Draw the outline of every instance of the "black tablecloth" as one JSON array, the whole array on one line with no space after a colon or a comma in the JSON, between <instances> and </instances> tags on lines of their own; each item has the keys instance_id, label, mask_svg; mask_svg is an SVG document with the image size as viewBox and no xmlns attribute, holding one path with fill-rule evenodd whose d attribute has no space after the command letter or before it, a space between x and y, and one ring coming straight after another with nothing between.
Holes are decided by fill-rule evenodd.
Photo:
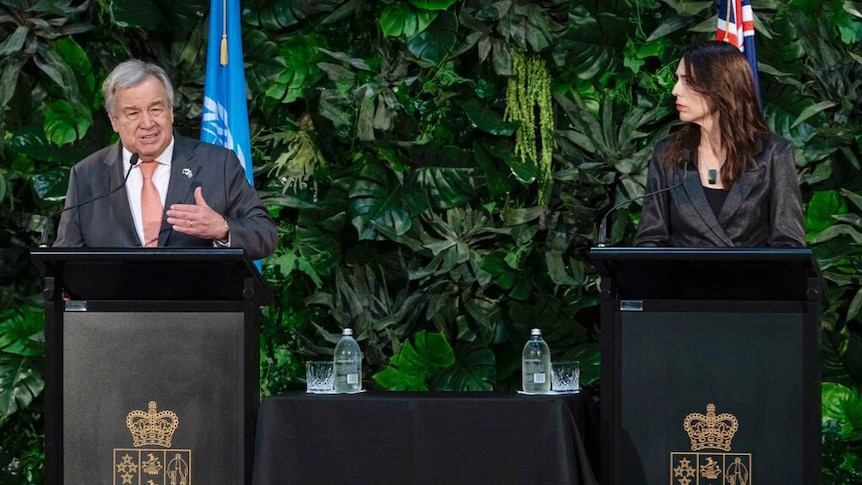
<instances>
[{"instance_id":1,"label":"black tablecloth","mask_svg":"<svg viewBox=\"0 0 862 485\"><path fill-rule=\"evenodd\" d=\"M255 485L314 484L575 484L596 485L592 463L598 468L598 412L590 397L583 394L540 396L480 392L468 393L444 393L373 392L351 395L316 395L293 393L264 399L260 406L257 423L254 481Z\"/></svg>"}]
</instances>

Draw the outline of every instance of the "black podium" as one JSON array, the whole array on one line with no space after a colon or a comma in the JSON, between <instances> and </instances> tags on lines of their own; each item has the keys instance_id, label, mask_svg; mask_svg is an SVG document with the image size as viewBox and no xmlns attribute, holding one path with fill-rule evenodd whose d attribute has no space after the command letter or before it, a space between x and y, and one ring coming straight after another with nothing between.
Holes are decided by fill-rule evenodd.
<instances>
[{"instance_id":1,"label":"black podium","mask_svg":"<svg viewBox=\"0 0 862 485\"><path fill-rule=\"evenodd\" d=\"M80 484L84 483L157 485L232 484L250 483L253 464L255 414L259 396L257 317L260 305L267 305L272 297L255 267L242 249L121 249L55 248L31 250L32 259L44 278L46 361L46 472L48 484Z\"/></svg>"},{"instance_id":2,"label":"black podium","mask_svg":"<svg viewBox=\"0 0 862 485\"><path fill-rule=\"evenodd\" d=\"M602 277L602 480L607 485L747 485L788 484L809 485L819 483L820 401L819 356L819 319L822 290L816 264L809 249L594 248L590 254Z\"/></svg>"}]
</instances>

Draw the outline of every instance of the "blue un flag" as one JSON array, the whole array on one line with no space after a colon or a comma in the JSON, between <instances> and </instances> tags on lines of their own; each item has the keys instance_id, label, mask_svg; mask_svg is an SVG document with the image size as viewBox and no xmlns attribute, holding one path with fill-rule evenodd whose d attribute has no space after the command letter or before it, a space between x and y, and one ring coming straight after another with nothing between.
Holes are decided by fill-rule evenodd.
<instances>
[{"instance_id":1,"label":"blue un flag","mask_svg":"<svg viewBox=\"0 0 862 485\"><path fill-rule=\"evenodd\" d=\"M245 169L248 181L253 185L253 178L244 68L240 24L239 0L211 0L206 72L204 94L201 136L202 141L225 147L234 151Z\"/></svg>"}]
</instances>

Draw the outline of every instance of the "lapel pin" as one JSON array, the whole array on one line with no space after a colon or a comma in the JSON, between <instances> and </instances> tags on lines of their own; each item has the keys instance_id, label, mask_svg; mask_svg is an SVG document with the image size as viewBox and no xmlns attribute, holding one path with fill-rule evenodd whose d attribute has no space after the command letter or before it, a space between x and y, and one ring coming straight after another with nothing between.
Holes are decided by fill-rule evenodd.
<instances>
[{"instance_id":1,"label":"lapel pin","mask_svg":"<svg viewBox=\"0 0 862 485\"><path fill-rule=\"evenodd\" d=\"M185 168L180 172L184 175L189 179L191 179L193 176L192 170L188 168Z\"/></svg>"}]
</instances>

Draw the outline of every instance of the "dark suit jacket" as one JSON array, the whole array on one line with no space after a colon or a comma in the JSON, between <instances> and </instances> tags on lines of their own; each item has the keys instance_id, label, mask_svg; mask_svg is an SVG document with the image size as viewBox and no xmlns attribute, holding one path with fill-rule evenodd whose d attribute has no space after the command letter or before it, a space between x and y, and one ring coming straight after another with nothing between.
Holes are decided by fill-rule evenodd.
<instances>
[{"instance_id":1,"label":"dark suit jacket","mask_svg":"<svg viewBox=\"0 0 862 485\"><path fill-rule=\"evenodd\" d=\"M227 149L181 136L174 132L175 139L170 179L165 204L166 209L175 203L194 204L194 187L201 186L203 196L209 206L227 219L230 229L231 247L244 248L252 258L259 259L273 253L277 243L277 230L254 189L245 178L245 173L235 154ZM108 196L63 213L60 220L55 247L140 247L141 243L135 230L126 189L120 189ZM72 168L66 200L66 208L96 198L123 184L122 145L118 142L87 157ZM175 247L213 247L213 241L197 238L176 232L163 220L158 246ZM191 178L183 173L184 169L192 173Z\"/></svg>"},{"instance_id":2,"label":"dark suit jacket","mask_svg":"<svg viewBox=\"0 0 862 485\"><path fill-rule=\"evenodd\" d=\"M711 247L805 247L805 236L800 192L793 148L790 142L776 135L762 139L755 158L756 164L747 168L728 192L726 200L717 218L709 205L696 168L696 160L687 153L683 153L684 165L669 167L659 158L670 141L665 140L657 147L649 168L646 193L673 186L681 182L680 186L666 192L645 198L642 213L634 243L637 246Z\"/></svg>"}]
</instances>

